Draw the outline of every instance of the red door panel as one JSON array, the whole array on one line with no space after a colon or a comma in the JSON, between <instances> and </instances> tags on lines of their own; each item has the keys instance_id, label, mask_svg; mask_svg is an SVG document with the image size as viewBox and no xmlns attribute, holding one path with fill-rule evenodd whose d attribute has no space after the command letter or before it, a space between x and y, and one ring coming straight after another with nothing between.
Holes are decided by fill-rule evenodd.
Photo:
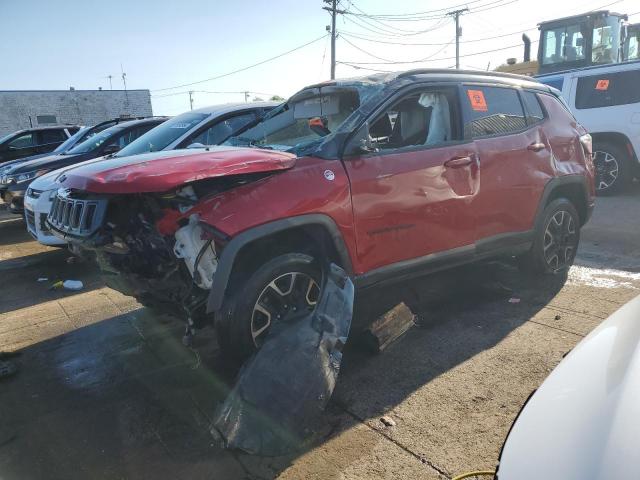
<instances>
[{"instance_id":1,"label":"red door panel","mask_svg":"<svg viewBox=\"0 0 640 480\"><path fill-rule=\"evenodd\" d=\"M538 126L534 126L523 133L476 140L482 173L480 191L475 200L473 208L477 215L477 238L481 239L505 233L528 231L533 228L533 222L544 187L553 174L547 140L543 130ZM527 148L531 145L536 145L536 150Z\"/></svg>"},{"instance_id":2,"label":"red door panel","mask_svg":"<svg viewBox=\"0 0 640 480\"><path fill-rule=\"evenodd\" d=\"M478 191L479 175L477 156L473 143L457 145L390 153L381 152L377 154L351 158L345 161L345 167L350 180L354 217L358 262L366 271L389 264L461 246L473 244L475 236L475 220L470 206Z\"/></svg>"}]
</instances>

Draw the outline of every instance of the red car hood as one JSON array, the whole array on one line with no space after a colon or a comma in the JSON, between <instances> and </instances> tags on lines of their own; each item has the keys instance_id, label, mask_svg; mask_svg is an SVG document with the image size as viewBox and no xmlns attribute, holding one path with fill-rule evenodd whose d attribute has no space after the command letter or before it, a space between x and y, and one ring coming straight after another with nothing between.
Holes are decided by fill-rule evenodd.
<instances>
[{"instance_id":1,"label":"red car hood","mask_svg":"<svg viewBox=\"0 0 640 480\"><path fill-rule=\"evenodd\" d=\"M123 193L164 192L194 181L223 176L283 170L293 167L296 161L295 155L278 151L235 147L212 147L208 150L202 149L191 149L175 151L161 151L127 157L107 159L97 162L90 162L66 171L58 180L63 187L98 193Z\"/></svg>"}]
</instances>

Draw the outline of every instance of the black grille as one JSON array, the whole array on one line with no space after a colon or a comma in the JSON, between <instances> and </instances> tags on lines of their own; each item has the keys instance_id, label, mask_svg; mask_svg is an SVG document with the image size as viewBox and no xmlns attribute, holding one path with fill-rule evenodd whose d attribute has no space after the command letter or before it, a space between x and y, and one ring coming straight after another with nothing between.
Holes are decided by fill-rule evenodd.
<instances>
[{"instance_id":1,"label":"black grille","mask_svg":"<svg viewBox=\"0 0 640 480\"><path fill-rule=\"evenodd\" d=\"M35 216L33 211L26 209L24 210L25 214L25 218L27 225L27 226L31 231L35 231Z\"/></svg>"},{"instance_id":2,"label":"black grille","mask_svg":"<svg viewBox=\"0 0 640 480\"><path fill-rule=\"evenodd\" d=\"M51 209L46 221L54 231L65 235L80 236L88 236L92 234L101 226L107 206L107 200L103 199L75 199L71 198L65 193L58 193L52 203Z\"/></svg>"}]
</instances>

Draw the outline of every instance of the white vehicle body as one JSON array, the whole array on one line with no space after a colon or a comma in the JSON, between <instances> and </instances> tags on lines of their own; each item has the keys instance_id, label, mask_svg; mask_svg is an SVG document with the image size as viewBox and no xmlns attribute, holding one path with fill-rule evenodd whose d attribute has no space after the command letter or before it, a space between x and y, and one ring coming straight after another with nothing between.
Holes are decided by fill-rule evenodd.
<instances>
[{"instance_id":1,"label":"white vehicle body","mask_svg":"<svg viewBox=\"0 0 640 480\"><path fill-rule=\"evenodd\" d=\"M625 161L628 165L620 165L611 163L611 167L617 167L619 176L626 175L625 181L629 181L631 176L640 177L640 60L614 64L591 67L570 71L538 76L536 80L559 89L572 112L580 124L586 128L593 138L594 159L598 168L598 152L607 152L610 145L618 146L625 158L612 160L618 163ZM596 187L601 190L607 189L606 182L600 184L596 179Z\"/></svg>"},{"instance_id":2,"label":"white vehicle body","mask_svg":"<svg viewBox=\"0 0 640 480\"><path fill-rule=\"evenodd\" d=\"M613 314L573 349L530 398L513 425L503 448L496 477L500 480L530 480L542 478L549 480L602 480L638 478L640 474L640 457L638 450L640 423L640 295Z\"/></svg>"},{"instance_id":3,"label":"white vehicle body","mask_svg":"<svg viewBox=\"0 0 640 480\"><path fill-rule=\"evenodd\" d=\"M45 222L46 216L50 210L56 179L66 171L88 162L83 163L53 171L38 178L30 184L24 199L24 207L27 229L32 236L42 244L51 246L64 245L65 242L50 234ZM277 102L254 102L248 103L223 104L194 110L183 114L199 114L203 117L197 123L190 125L174 140L160 150L171 150L188 147L192 140L198 140L204 132L217 126L230 119L236 119L245 114L263 114L279 104ZM122 150L126 155L126 150L145 143L145 138L149 137L156 129L156 127L134 141ZM178 120L183 115L179 115L168 121L166 125L171 125L172 120ZM103 157L87 161L92 162L100 161Z\"/></svg>"}]
</instances>

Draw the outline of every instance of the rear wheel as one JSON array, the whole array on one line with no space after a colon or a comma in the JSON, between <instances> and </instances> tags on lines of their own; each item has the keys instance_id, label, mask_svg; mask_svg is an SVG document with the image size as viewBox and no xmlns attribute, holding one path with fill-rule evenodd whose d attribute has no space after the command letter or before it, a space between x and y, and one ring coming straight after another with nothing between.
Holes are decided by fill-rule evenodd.
<instances>
[{"instance_id":1,"label":"rear wheel","mask_svg":"<svg viewBox=\"0 0 640 480\"><path fill-rule=\"evenodd\" d=\"M595 168L595 183L598 194L605 195L613 194L623 191L628 185L632 178L629 156L626 151L622 147L610 142L599 142L594 145L593 161Z\"/></svg>"},{"instance_id":2,"label":"rear wheel","mask_svg":"<svg viewBox=\"0 0 640 480\"><path fill-rule=\"evenodd\" d=\"M258 266L248 277L238 278L229 286L230 290L216 319L216 327L219 342L225 356L237 361L243 361L260 347L271 329L289 323L314 310L320 294L321 271L312 256L300 253L288 253L276 257Z\"/></svg>"},{"instance_id":3,"label":"rear wheel","mask_svg":"<svg viewBox=\"0 0 640 480\"><path fill-rule=\"evenodd\" d=\"M566 272L573 264L579 243L580 231L580 218L573 204L567 199L561 198L552 201L544 210L542 222L538 226L534 234L534 241L532 247L526 254L519 258L521 268L528 273L541 274L560 274Z\"/></svg>"}]
</instances>

